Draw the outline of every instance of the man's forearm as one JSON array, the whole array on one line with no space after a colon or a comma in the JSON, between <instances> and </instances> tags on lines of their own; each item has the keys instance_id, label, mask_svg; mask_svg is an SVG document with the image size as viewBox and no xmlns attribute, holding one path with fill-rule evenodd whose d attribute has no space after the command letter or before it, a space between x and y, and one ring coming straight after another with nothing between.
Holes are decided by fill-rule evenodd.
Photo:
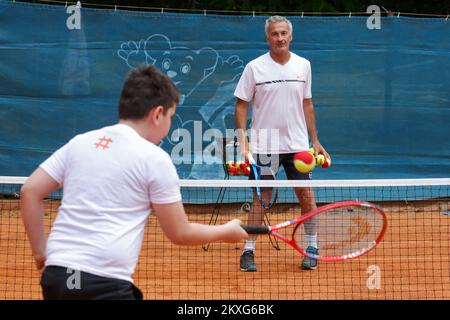
<instances>
[{"instance_id":1,"label":"man's forearm","mask_svg":"<svg viewBox=\"0 0 450 320\"><path fill-rule=\"evenodd\" d=\"M235 123L238 137L241 147L241 152L247 152L249 148L248 147L246 129L247 131L247 122L248 106L248 102L238 99L236 106L235 115Z\"/></svg>"}]
</instances>

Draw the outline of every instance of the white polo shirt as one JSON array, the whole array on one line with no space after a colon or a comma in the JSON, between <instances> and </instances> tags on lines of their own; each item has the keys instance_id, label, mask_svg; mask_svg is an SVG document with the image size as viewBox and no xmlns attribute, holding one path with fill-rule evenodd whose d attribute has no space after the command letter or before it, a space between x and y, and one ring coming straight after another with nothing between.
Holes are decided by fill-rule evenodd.
<instances>
[{"instance_id":1,"label":"white polo shirt","mask_svg":"<svg viewBox=\"0 0 450 320\"><path fill-rule=\"evenodd\" d=\"M250 133L251 142L254 153L269 153L274 154L291 153L309 149L308 135L303 106L303 100L311 98L311 67L309 61L291 52L290 60L284 65L275 62L268 53L261 56L249 62L246 66L235 90L234 95L239 98L252 104L252 121Z\"/></svg>"},{"instance_id":2,"label":"white polo shirt","mask_svg":"<svg viewBox=\"0 0 450 320\"><path fill-rule=\"evenodd\" d=\"M134 272L141 248L146 222L151 210L151 203L165 204L181 201L178 175L169 155L160 148L143 138L132 128L123 124L118 124L76 136L40 165L49 175L63 186L63 199L47 243L47 256L46 265L69 267L101 276L132 281L131 276Z\"/></svg>"}]
</instances>

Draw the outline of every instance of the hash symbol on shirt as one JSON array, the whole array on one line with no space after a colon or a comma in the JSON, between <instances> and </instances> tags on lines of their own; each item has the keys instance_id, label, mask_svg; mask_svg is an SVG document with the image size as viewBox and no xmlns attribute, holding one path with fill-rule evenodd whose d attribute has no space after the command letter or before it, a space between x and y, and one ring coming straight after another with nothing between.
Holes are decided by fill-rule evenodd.
<instances>
[{"instance_id":1,"label":"hash symbol on shirt","mask_svg":"<svg viewBox=\"0 0 450 320\"><path fill-rule=\"evenodd\" d=\"M113 142L111 138L103 137L104 138L99 138L97 143L95 143L96 148L102 148L103 150L109 148L109 143L111 143Z\"/></svg>"}]
</instances>

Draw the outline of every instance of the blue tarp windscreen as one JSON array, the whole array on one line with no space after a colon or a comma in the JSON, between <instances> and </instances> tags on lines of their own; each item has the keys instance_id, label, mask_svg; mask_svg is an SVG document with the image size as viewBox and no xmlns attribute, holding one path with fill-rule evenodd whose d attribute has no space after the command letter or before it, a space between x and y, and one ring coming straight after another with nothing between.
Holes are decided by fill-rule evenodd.
<instances>
[{"instance_id":1,"label":"blue tarp windscreen","mask_svg":"<svg viewBox=\"0 0 450 320\"><path fill-rule=\"evenodd\" d=\"M179 87L182 97L172 129L173 139L163 140L162 147L180 163L177 167L181 178L221 179L224 175L221 164L206 165L214 155L214 135L207 129L234 129L234 89L245 64L268 50L264 34L264 17L142 12L81 8L79 20L74 19L73 12L62 6L27 4L0 0L0 176L26 176L53 152L76 134L117 122L117 104L123 81L132 67L142 63L153 64L168 73ZM313 74L312 90L320 141L334 157L329 170L315 169L315 179L354 179L448 177L450 173L450 20L402 17L381 17L381 29L368 30L365 17L291 17L294 29L291 50L311 61ZM179 144L187 142L188 137L174 134L177 128L187 128L192 135L200 135L203 139L180 151ZM68 28L79 23L79 28Z\"/></svg>"}]
</instances>

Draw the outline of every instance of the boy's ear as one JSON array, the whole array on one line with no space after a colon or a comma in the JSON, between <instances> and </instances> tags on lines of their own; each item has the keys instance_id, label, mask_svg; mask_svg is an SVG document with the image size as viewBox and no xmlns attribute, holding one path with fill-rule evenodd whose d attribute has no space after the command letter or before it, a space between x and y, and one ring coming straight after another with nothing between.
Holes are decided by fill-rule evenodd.
<instances>
[{"instance_id":1,"label":"boy's ear","mask_svg":"<svg viewBox=\"0 0 450 320\"><path fill-rule=\"evenodd\" d=\"M154 124L157 124L162 116L163 116L164 110L163 106L157 106L149 111L148 118L149 121Z\"/></svg>"}]
</instances>

